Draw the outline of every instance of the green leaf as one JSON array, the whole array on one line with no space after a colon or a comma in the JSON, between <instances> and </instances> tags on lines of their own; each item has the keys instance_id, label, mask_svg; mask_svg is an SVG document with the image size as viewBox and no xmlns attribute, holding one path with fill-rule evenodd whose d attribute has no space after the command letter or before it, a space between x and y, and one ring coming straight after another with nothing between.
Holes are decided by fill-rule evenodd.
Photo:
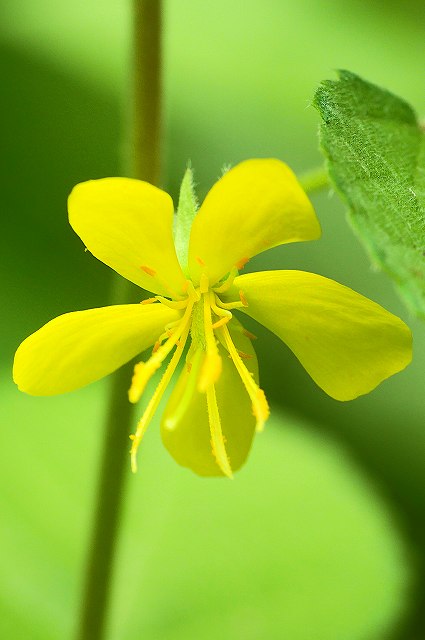
<instances>
[{"instance_id":1,"label":"green leaf","mask_svg":"<svg viewBox=\"0 0 425 640\"><path fill-rule=\"evenodd\" d=\"M348 204L351 224L375 263L393 278L410 309L418 315L425 316L425 136L411 107L403 100L347 71L340 71L338 81L324 81L315 94L314 103L323 120L321 127L321 147L327 159L329 174L337 190Z\"/></svg>"}]
</instances>

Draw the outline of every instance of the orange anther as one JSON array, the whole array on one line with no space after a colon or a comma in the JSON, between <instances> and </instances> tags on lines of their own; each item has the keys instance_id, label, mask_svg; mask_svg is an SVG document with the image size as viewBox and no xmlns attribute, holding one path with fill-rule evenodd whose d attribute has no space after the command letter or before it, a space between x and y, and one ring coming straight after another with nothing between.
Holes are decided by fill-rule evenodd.
<instances>
[{"instance_id":1,"label":"orange anther","mask_svg":"<svg viewBox=\"0 0 425 640\"><path fill-rule=\"evenodd\" d=\"M149 304L151 304L157 302L157 299L153 297L152 297L144 300L142 300L140 304L144 305Z\"/></svg>"},{"instance_id":2,"label":"orange anther","mask_svg":"<svg viewBox=\"0 0 425 640\"><path fill-rule=\"evenodd\" d=\"M238 270L239 270L243 269L246 264L248 263L249 259L250 258L245 257L236 262L235 265Z\"/></svg>"},{"instance_id":3,"label":"orange anther","mask_svg":"<svg viewBox=\"0 0 425 640\"><path fill-rule=\"evenodd\" d=\"M248 354L242 351L238 350L238 355L243 359L252 359L253 357L253 355L252 354Z\"/></svg>"},{"instance_id":4,"label":"orange anther","mask_svg":"<svg viewBox=\"0 0 425 640\"><path fill-rule=\"evenodd\" d=\"M248 307L248 303L245 296L243 291L241 289L239 292L239 296L241 301L243 305L243 306Z\"/></svg>"},{"instance_id":5,"label":"orange anther","mask_svg":"<svg viewBox=\"0 0 425 640\"><path fill-rule=\"evenodd\" d=\"M160 347L161 346L161 342L158 340L157 340L154 345L152 352L152 354L156 353Z\"/></svg>"},{"instance_id":6,"label":"orange anther","mask_svg":"<svg viewBox=\"0 0 425 640\"><path fill-rule=\"evenodd\" d=\"M198 256L197 255L196 260L200 266L205 266L205 262Z\"/></svg>"},{"instance_id":7,"label":"orange anther","mask_svg":"<svg viewBox=\"0 0 425 640\"><path fill-rule=\"evenodd\" d=\"M242 332L245 336L252 340L258 339L257 338L257 336L249 331L245 329Z\"/></svg>"},{"instance_id":8,"label":"orange anther","mask_svg":"<svg viewBox=\"0 0 425 640\"><path fill-rule=\"evenodd\" d=\"M156 271L153 269L145 265L141 265L140 268L143 272L144 271L147 275L154 276L156 275Z\"/></svg>"}]
</instances>

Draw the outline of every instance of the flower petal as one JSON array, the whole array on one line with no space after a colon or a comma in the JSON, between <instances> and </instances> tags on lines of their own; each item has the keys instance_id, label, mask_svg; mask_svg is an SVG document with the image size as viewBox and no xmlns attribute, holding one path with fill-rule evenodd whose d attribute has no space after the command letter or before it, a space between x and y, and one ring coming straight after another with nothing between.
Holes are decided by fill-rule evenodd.
<instances>
[{"instance_id":1,"label":"flower petal","mask_svg":"<svg viewBox=\"0 0 425 640\"><path fill-rule=\"evenodd\" d=\"M145 289L163 295L181 294L185 279L175 252L172 230L173 218L173 205L171 197L165 192L146 182L134 179L114 177L88 181L78 184L72 191L68 200L69 220L72 227L93 255L124 277Z\"/></svg>"},{"instance_id":2,"label":"flower petal","mask_svg":"<svg viewBox=\"0 0 425 640\"><path fill-rule=\"evenodd\" d=\"M179 318L180 314L160 304L143 305L137 304L112 306L68 313L54 319L23 341L16 352L13 372L14 380L20 390L33 395L49 396L77 389L110 373L153 344L163 331L166 324Z\"/></svg>"},{"instance_id":3,"label":"flower petal","mask_svg":"<svg viewBox=\"0 0 425 640\"><path fill-rule=\"evenodd\" d=\"M212 187L193 222L189 248L189 267L193 279L198 280L203 270L207 272L212 286L234 267L262 251L284 243L317 239L320 235L320 226L310 202L290 168L281 161L274 159L255 159L242 162L229 171Z\"/></svg>"},{"instance_id":4,"label":"flower petal","mask_svg":"<svg viewBox=\"0 0 425 640\"><path fill-rule=\"evenodd\" d=\"M406 367L412 359L411 331L400 319L368 299L348 288L322 276L300 271L269 271L242 275L235 279L234 288L222 297L238 297L238 291L242 290L249 305L240 310L251 316L272 331L287 344L316 383L328 394L338 400L345 401L369 392L385 379Z\"/></svg>"},{"instance_id":5,"label":"flower petal","mask_svg":"<svg viewBox=\"0 0 425 640\"><path fill-rule=\"evenodd\" d=\"M168 451L179 464L189 468L200 476L222 476L223 474L216 462L212 452L211 437L208 416L206 394L197 390L197 379L200 367L193 365L190 371L184 368L171 395L164 413L161 425L161 434L163 442ZM215 387L222 430L226 441L226 449L232 470L237 470L242 466L248 455L255 430L255 422L249 397L232 361L220 344L219 350L223 360L222 373ZM246 363L251 370L256 371L257 363L255 356ZM248 351L249 347L243 342L244 350ZM200 357L199 364L203 361Z\"/></svg>"}]
</instances>

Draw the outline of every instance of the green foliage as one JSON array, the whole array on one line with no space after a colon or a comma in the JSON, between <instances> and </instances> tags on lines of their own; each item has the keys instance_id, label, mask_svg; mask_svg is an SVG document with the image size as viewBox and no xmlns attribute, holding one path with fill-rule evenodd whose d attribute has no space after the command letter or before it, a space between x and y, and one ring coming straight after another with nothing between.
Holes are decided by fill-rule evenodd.
<instances>
[{"instance_id":1,"label":"green foliage","mask_svg":"<svg viewBox=\"0 0 425 640\"><path fill-rule=\"evenodd\" d=\"M316 93L314 103L322 117L321 132L321 145L328 162L329 174L335 186L349 206L352 226L368 250L374 262L393 278L411 310L421 316L425 315L425 136L411 107L403 100L347 71L340 71L338 81L324 81Z\"/></svg>"},{"instance_id":2,"label":"green foliage","mask_svg":"<svg viewBox=\"0 0 425 640\"><path fill-rule=\"evenodd\" d=\"M138 475L131 475L129 461L123 518L117 551L107 640L217 640L277 640L380 640L397 624L408 605L407 589L413 578L400 532L390 510L372 483L337 443L300 419L274 409L265 433L256 438L250 461L233 482L219 479L203 481L176 464L161 444L158 420L153 422L140 450ZM108 384L104 380L72 394L40 399L19 393L1 368L0 400L3 412L7 406L7 437L0 451L0 480L2 491L0 539L2 579L0 585L0 638L8 640L69 640L74 637L102 439L102 421Z\"/></svg>"}]
</instances>

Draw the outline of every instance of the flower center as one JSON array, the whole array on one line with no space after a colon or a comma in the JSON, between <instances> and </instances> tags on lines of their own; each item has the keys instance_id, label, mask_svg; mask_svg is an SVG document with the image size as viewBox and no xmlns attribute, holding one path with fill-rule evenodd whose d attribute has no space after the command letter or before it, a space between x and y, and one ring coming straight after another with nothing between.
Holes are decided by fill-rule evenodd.
<instances>
[{"instance_id":1,"label":"flower center","mask_svg":"<svg viewBox=\"0 0 425 640\"><path fill-rule=\"evenodd\" d=\"M233 342L229 328L232 318L232 310L249 305L242 291L239 291L239 299L230 303L221 302L220 294L231 287L237 272L236 267L222 283L211 288L206 273L201 276L199 287L195 288L189 279L186 284L187 296L184 300L172 300L159 296L145 300L144 304L157 302L182 312L181 319L165 327L163 332L155 343L151 357L145 362L138 363L135 367L129 394L129 401L137 402L150 379L174 348L174 353L132 436L131 458L133 472L137 469L136 456L139 445L182 356L189 337L191 343L186 355L186 365L189 371L194 364L199 372L195 389L191 390L191 394L183 393L182 402L189 402L192 393L205 393L206 397L211 436L212 452L223 474L232 478L231 466L226 450L215 386L221 376L222 366L219 344L225 349L232 360L251 399L257 432L262 430L269 413L268 405L264 393L258 386L242 359L252 357L238 350ZM253 335L241 328L247 337L252 339Z\"/></svg>"}]
</instances>

